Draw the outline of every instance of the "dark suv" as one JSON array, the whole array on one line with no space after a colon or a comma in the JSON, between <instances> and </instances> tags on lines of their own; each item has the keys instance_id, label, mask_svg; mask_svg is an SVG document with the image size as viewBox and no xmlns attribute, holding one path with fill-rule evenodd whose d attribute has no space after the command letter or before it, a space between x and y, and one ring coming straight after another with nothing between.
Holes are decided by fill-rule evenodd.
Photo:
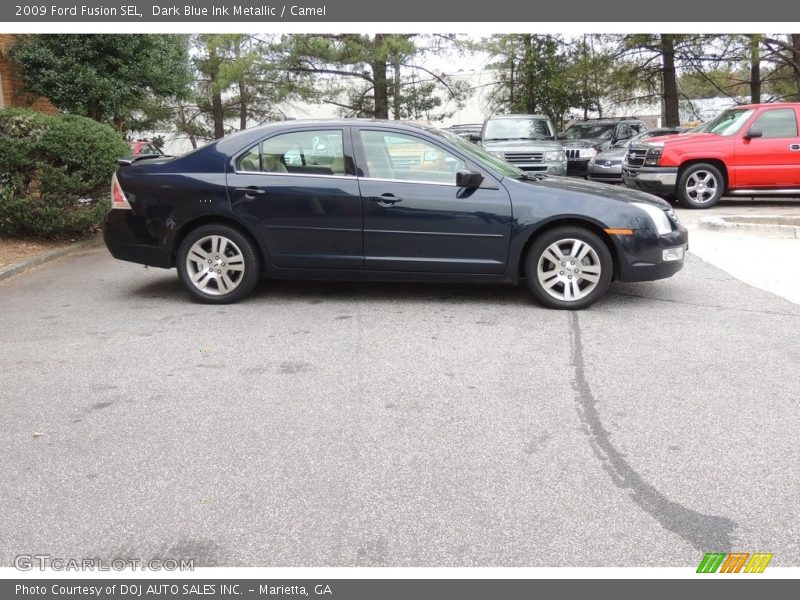
<instances>
[{"instance_id":1,"label":"dark suv","mask_svg":"<svg viewBox=\"0 0 800 600\"><path fill-rule=\"evenodd\" d=\"M600 152L607 150L615 144L626 140L647 130L646 125L639 119L635 117L606 118L588 119L574 122L565 131L558 134L565 151L567 160L567 175L586 176L589 160Z\"/></svg>"}]
</instances>

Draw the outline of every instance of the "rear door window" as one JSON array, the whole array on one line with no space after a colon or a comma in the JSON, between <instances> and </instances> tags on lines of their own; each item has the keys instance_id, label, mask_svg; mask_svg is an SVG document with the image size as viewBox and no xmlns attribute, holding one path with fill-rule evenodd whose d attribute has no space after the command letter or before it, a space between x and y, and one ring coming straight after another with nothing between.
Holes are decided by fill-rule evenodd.
<instances>
[{"instance_id":1,"label":"rear door window","mask_svg":"<svg viewBox=\"0 0 800 600\"><path fill-rule=\"evenodd\" d=\"M237 171L256 172L325 175L346 175L345 160L343 146L343 134L341 130L310 130L280 134L262 141L245 152L237 159Z\"/></svg>"}]
</instances>

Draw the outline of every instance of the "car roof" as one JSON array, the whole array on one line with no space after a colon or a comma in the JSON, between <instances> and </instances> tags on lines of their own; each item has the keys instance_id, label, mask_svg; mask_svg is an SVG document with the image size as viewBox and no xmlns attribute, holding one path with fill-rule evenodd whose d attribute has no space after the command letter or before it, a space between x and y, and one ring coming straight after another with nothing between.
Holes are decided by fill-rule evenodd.
<instances>
[{"instance_id":1,"label":"car roof","mask_svg":"<svg viewBox=\"0 0 800 600\"><path fill-rule=\"evenodd\" d=\"M800 107L800 103L796 102L772 102L768 103L750 104L737 105L729 108L738 108L745 109L758 108L766 106L796 107Z\"/></svg>"},{"instance_id":2,"label":"car roof","mask_svg":"<svg viewBox=\"0 0 800 600\"><path fill-rule=\"evenodd\" d=\"M599 124L603 125L608 124L612 124L628 122L640 122L642 119L635 117L626 117L622 118L608 118L586 119L575 120L572 124Z\"/></svg>"},{"instance_id":3,"label":"car roof","mask_svg":"<svg viewBox=\"0 0 800 600\"><path fill-rule=\"evenodd\" d=\"M440 133L442 130L432 126L402 121L383 119L344 118L336 119L295 119L276 122L238 131L221 138L211 145L223 152L234 152L249 143L255 143L271 132L289 131L306 127L329 127L333 128L363 125L382 125L398 130L412 132Z\"/></svg>"},{"instance_id":4,"label":"car roof","mask_svg":"<svg viewBox=\"0 0 800 600\"><path fill-rule=\"evenodd\" d=\"M523 119L549 119L548 115L536 114L497 114L489 117L487 120L498 119L498 118L507 119L512 119L516 118Z\"/></svg>"}]
</instances>

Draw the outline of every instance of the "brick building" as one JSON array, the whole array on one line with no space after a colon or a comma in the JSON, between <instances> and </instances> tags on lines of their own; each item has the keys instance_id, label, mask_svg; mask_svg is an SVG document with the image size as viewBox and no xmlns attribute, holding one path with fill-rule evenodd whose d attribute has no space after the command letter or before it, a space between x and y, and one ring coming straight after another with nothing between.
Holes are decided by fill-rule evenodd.
<instances>
[{"instance_id":1,"label":"brick building","mask_svg":"<svg viewBox=\"0 0 800 600\"><path fill-rule=\"evenodd\" d=\"M13 44L15 36L10 34L0 34L0 108L19 106L27 106L39 111L47 113L54 113L58 111L46 98L33 98L21 92L21 84L15 68L7 56L7 51Z\"/></svg>"}]
</instances>

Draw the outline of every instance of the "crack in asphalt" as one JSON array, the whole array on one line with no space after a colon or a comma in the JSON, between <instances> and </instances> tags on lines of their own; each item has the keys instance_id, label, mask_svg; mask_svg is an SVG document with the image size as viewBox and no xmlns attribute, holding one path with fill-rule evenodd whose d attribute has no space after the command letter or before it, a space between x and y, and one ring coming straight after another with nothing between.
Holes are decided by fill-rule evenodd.
<instances>
[{"instance_id":1,"label":"crack in asphalt","mask_svg":"<svg viewBox=\"0 0 800 600\"><path fill-rule=\"evenodd\" d=\"M800 314L777 311L767 311L757 310L739 307L735 307L687 302L673 299L667 299L641 295L608 291L607 296L617 296L635 298L681 305L704 308L711 308L721 310L727 310L766 315L786 316L800 318Z\"/></svg>"},{"instance_id":2,"label":"crack in asphalt","mask_svg":"<svg viewBox=\"0 0 800 600\"><path fill-rule=\"evenodd\" d=\"M611 442L609 432L603 424L597 406L597 402L586 379L585 358L578 314L571 311L571 356L574 373L573 387L580 419L584 425L593 449L616 486L630 490L630 497L640 508L660 523L662 527L678 535L702 553L714 550L727 551L733 547L731 536L739 524L726 517L709 515L690 509L670 500L661 492L642 477L625 459L622 454Z\"/></svg>"}]
</instances>

